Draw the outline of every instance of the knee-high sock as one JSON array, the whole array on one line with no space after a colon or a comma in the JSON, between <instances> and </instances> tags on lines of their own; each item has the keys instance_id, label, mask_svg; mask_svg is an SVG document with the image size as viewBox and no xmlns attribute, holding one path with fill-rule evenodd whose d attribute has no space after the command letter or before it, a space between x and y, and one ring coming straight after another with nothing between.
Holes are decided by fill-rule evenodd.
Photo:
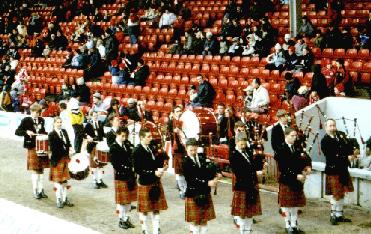
<instances>
[{"instance_id":1,"label":"knee-high sock","mask_svg":"<svg viewBox=\"0 0 371 234\"><path fill-rule=\"evenodd\" d=\"M290 221L291 227L297 227L298 212L298 208L296 207L291 207L290 209L289 207L290 213Z\"/></svg>"},{"instance_id":2,"label":"knee-high sock","mask_svg":"<svg viewBox=\"0 0 371 234\"><path fill-rule=\"evenodd\" d=\"M178 183L180 190L181 193L184 194L185 194L186 188L187 188L187 184L184 176L180 175L179 178Z\"/></svg>"},{"instance_id":3,"label":"knee-high sock","mask_svg":"<svg viewBox=\"0 0 371 234\"><path fill-rule=\"evenodd\" d=\"M331 209L331 216L334 216L336 213L337 205L338 201L332 196L330 199Z\"/></svg>"},{"instance_id":4,"label":"knee-high sock","mask_svg":"<svg viewBox=\"0 0 371 234\"><path fill-rule=\"evenodd\" d=\"M126 212L129 213L131 210L131 204L126 204L125 207Z\"/></svg>"},{"instance_id":5,"label":"knee-high sock","mask_svg":"<svg viewBox=\"0 0 371 234\"><path fill-rule=\"evenodd\" d=\"M336 207L336 214L335 212L336 217L340 217L343 216L343 210L344 202L344 198L341 199L340 198L338 202L337 200Z\"/></svg>"},{"instance_id":6,"label":"knee-high sock","mask_svg":"<svg viewBox=\"0 0 371 234\"><path fill-rule=\"evenodd\" d=\"M245 219L240 218L240 233L243 234L251 233L253 221L252 218L243 218Z\"/></svg>"},{"instance_id":7,"label":"knee-high sock","mask_svg":"<svg viewBox=\"0 0 371 234\"><path fill-rule=\"evenodd\" d=\"M285 207L281 207L282 213L284 213L285 227L286 228L290 228L290 218L291 220L290 215L289 208Z\"/></svg>"},{"instance_id":8,"label":"knee-high sock","mask_svg":"<svg viewBox=\"0 0 371 234\"><path fill-rule=\"evenodd\" d=\"M143 213L139 213L139 217L141 224L142 231L145 231L145 233L148 233L148 215L146 215Z\"/></svg>"},{"instance_id":9,"label":"knee-high sock","mask_svg":"<svg viewBox=\"0 0 371 234\"><path fill-rule=\"evenodd\" d=\"M160 225L160 217L159 213L154 213L152 217L152 218L153 234L157 234L159 233Z\"/></svg>"},{"instance_id":10,"label":"knee-high sock","mask_svg":"<svg viewBox=\"0 0 371 234\"><path fill-rule=\"evenodd\" d=\"M65 184L62 184L62 201L65 202L66 202L67 198L67 183L63 183Z\"/></svg>"},{"instance_id":11,"label":"knee-high sock","mask_svg":"<svg viewBox=\"0 0 371 234\"><path fill-rule=\"evenodd\" d=\"M58 199L62 200L62 192L63 188L62 184L58 183L54 183L55 191L57 200L60 200Z\"/></svg>"},{"instance_id":12,"label":"knee-high sock","mask_svg":"<svg viewBox=\"0 0 371 234\"><path fill-rule=\"evenodd\" d=\"M43 191L43 174L38 174L38 181L37 185L38 184L37 188L37 192L40 193Z\"/></svg>"},{"instance_id":13,"label":"knee-high sock","mask_svg":"<svg viewBox=\"0 0 371 234\"><path fill-rule=\"evenodd\" d=\"M31 176L32 185L33 189L33 193L36 195L38 192L38 183L39 175L35 173L32 173Z\"/></svg>"},{"instance_id":14,"label":"knee-high sock","mask_svg":"<svg viewBox=\"0 0 371 234\"><path fill-rule=\"evenodd\" d=\"M104 173L103 168L97 168L97 182L100 183L102 182L103 174Z\"/></svg>"},{"instance_id":15,"label":"knee-high sock","mask_svg":"<svg viewBox=\"0 0 371 234\"><path fill-rule=\"evenodd\" d=\"M97 177L97 173L98 175L97 170L99 168L91 168L92 172L93 183L97 183L98 182Z\"/></svg>"},{"instance_id":16,"label":"knee-high sock","mask_svg":"<svg viewBox=\"0 0 371 234\"><path fill-rule=\"evenodd\" d=\"M197 225L191 223L190 226L190 230L192 233L193 234L200 234L200 227L201 226Z\"/></svg>"},{"instance_id":17,"label":"knee-high sock","mask_svg":"<svg viewBox=\"0 0 371 234\"><path fill-rule=\"evenodd\" d=\"M208 229L207 224L203 225L200 225L200 234L206 234Z\"/></svg>"},{"instance_id":18,"label":"knee-high sock","mask_svg":"<svg viewBox=\"0 0 371 234\"><path fill-rule=\"evenodd\" d=\"M123 221L127 221L128 219L128 214L127 216L128 210L126 209L126 205L122 205L120 204L118 205L119 211L119 218L123 220Z\"/></svg>"}]
</instances>

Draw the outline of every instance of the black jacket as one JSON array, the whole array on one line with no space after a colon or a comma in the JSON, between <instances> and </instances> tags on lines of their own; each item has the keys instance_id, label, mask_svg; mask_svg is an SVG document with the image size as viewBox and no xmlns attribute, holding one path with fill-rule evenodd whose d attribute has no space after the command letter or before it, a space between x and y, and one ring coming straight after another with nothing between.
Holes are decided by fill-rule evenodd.
<instances>
[{"instance_id":1,"label":"black jacket","mask_svg":"<svg viewBox=\"0 0 371 234\"><path fill-rule=\"evenodd\" d=\"M227 128L228 118L224 116L220 117L220 118L216 115L217 122L219 131L219 137L218 135L219 140L221 138L226 138L227 136L228 130Z\"/></svg>"},{"instance_id":2,"label":"black jacket","mask_svg":"<svg viewBox=\"0 0 371 234\"><path fill-rule=\"evenodd\" d=\"M352 154L353 149L344 132L338 131L336 134L336 138L333 138L326 134L321 141L321 149L324 154L326 158L326 162L325 173L329 175L333 175L348 174L348 166L350 166L349 159L348 161L348 156Z\"/></svg>"},{"instance_id":3,"label":"black jacket","mask_svg":"<svg viewBox=\"0 0 371 234\"><path fill-rule=\"evenodd\" d=\"M134 81L135 85L137 85L144 86L147 79L149 75L149 66L147 65L145 65L140 68L139 68L137 72L135 72L134 77Z\"/></svg>"},{"instance_id":4,"label":"black jacket","mask_svg":"<svg viewBox=\"0 0 371 234\"><path fill-rule=\"evenodd\" d=\"M193 101L193 103L197 103L204 107L211 107L216 94L216 93L213 87L208 81L204 80L199 86L197 95Z\"/></svg>"},{"instance_id":5,"label":"black jacket","mask_svg":"<svg viewBox=\"0 0 371 234\"><path fill-rule=\"evenodd\" d=\"M155 157L155 159L153 159L151 153L146 150L140 143L139 145L135 147L133 153L134 165L135 171L139 177L139 184L144 185L148 185L153 184L159 181L160 178L155 175L155 171L159 168L162 168L164 165L164 158L160 156L156 156L156 151L151 148L151 149Z\"/></svg>"},{"instance_id":6,"label":"black jacket","mask_svg":"<svg viewBox=\"0 0 371 234\"><path fill-rule=\"evenodd\" d=\"M280 156L276 159L280 173L279 179L279 183L285 184L294 190L299 190L303 188L303 184L297 179L297 175L302 173L306 166L311 166L311 158L305 155L302 155L302 151L294 146L294 151L292 152L287 143L283 143L277 150L277 154Z\"/></svg>"},{"instance_id":7,"label":"black jacket","mask_svg":"<svg viewBox=\"0 0 371 234\"><path fill-rule=\"evenodd\" d=\"M123 181L131 180L135 178L134 173L133 163L132 156L132 146L129 141L125 141L124 144L126 148L126 149L120 145L115 141L111 146L110 149L110 161L114 169L114 179L117 180L125 180Z\"/></svg>"},{"instance_id":8,"label":"black jacket","mask_svg":"<svg viewBox=\"0 0 371 234\"><path fill-rule=\"evenodd\" d=\"M102 122L98 121L98 128L95 132L95 130L91 122L87 123L84 129L86 135L88 135L93 138L94 141L103 141L104 133L103 125ZM90 153L92 153L91 152L97 143L95 142L88 142L87 145L87 152Z\"/></svg>"},{"instance_id":9,"label":"black jacket","mask_svg":"<svg viewBox=\"0 0 371 234\"><path fill-rule=\"evenodd\" d=\"M35 125L32 117L25 117L21 122L17 129L16 128L15 134L18 136L24 136L24 145L23 143L24 148L31 149L35 147L36 145L36 136L32 136L27 135L27 130L33 131L35 133L42 134L46 134L45 127L45 121L42 117L38 117L38 131L36 131L36 127Z\"/></svg>"},{"instance_id":10,"label":"black jacket","mask_svg":"<svg viewBox=\"0 0 371 234\"><path fill-rule=\"evenodd\" d=\"M198 195L205 195L209 194L211 190L209 186L208 185L208 181L213 179L214 178L210 175L210 171L207 169L206 165L206 161L204 157L199 156L199 160L202 167L198 167L194 161L188 156L184 156L183 159L182 164L183 174L187 183L187 186L185 196L190 198L194 197Z\"/></svg>"},{"instance_id":11,"label":"black jacket","mask_svg":"<svg viewBox=\"0 0 371 234\"><path fill-rule=\"evenodd\" d=\"M48 134L48 141L51 152L51 157L50 161L53 166L57 164L60 159L69 155L69 149L71 146L66 130L62 129L63 136L65 140L65 142L60 138L59 133L58 133L54 130Z\"/></svg>"},{"instance_id":12,"label":"black jacket","mask_svg":"<svg viewBox=\"0 0 371 234\"><path fill-rule=\"evenodd\" d=\"M237 149L233 149L230 155L230 165L232 170L236 177L236 182L233 190L242 191L246 191L251 192L256 190L256 186L258 183L258 181L256 173L259 169L259 164L257 160L253 156L253 151L249 148L245 151L248 156L247 160Z\"/></svg>"}]
</instances>

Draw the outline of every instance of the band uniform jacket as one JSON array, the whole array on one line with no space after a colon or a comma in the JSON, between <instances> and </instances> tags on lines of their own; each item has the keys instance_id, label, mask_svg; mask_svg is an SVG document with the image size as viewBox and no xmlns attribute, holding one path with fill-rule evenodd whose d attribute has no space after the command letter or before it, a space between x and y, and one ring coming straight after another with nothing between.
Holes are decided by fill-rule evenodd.
<instances>
[{"instance_id":1,"label":"band uniform jacket","mask_svg":"<svg viewBox=\"0 0 371 234\"><path fill-rule=\"evenodd\" d=\"M230 155L230 163L232 170L236 177L236 181L234 186L234 190L241 191L246 191L250 192L255 190L255 187L258 183L258 179L256 173L256 171L262 170L262 168L259 168L261 163L259 162L259 158L253 158L253 152L251 148L248 148L244 151L246 156L244 156L241 152L236 149L233 149Z\"/></svg>"},{"instance_id":2,"label":"band uniform jacket","mask_svg":"<svg viewBox=\"0 0 371 234\"><path fill-rule=\"evenodd\" d=\"M98 127L96 130L92 122L87 123L84 129L86 135L90 136L95 141L103 141L104 133L103 125L102 122L98 121ZM95 142L88 142L87 145L87 152L90 153L92 153L91 152L97 143Z\"/></svg>"},{"instance_id":3,"label":"band uniform jacket","mask_svg":"<svg viewBox=\"0 0 371 234\"><path fill-rule=\"evenodd\" d=\"M35 147L36 145L36 136L30 136L27 134L27 130L33 131L34 133L41 134L46 134L45 127L45 121L42 117L38 117L37 120L37 127L32 117L25 117L21 122L17 129L16 128L15 134L18 136L24 136L24 142L23 144L24 148L31 149Z\"/></svg>"},{"instance_id":4,"label":"band uniform jacket","mask_svg":"<svg viewBox=\"0 0 371 234\"><path fill-rule=\"evenodd\" d=\"M61 130L63 134L63 138L66 140L61 139L60 135L54 130L48 134L48 141L51 152L51 162L52 166L57 164L60 159L64 157L69 155L69 149L71 146L66 130L62 129Z\"/></svg>"},{"instance_id":5,"label":"band uniform jacket","mask_svg":"<svg viewBox=\"0 0 371 234\"><path fill-rule=\"evenodd\" d=\"M337 131L335 139L326 134L321 141L321 149L324 154L326 158L326 162L325 173L329 175L348 174L348 166L350 166L349 159L348 161L348 156L352 154L353 149L344 132Z\"/></svg>"},{"instance_id":6,"label":"band uniform jacket","mask_svg":"<svg viewBox=\"0 0 371 234\"><path fill-rule=\"evenodd\" d=\"M159 168L165 167L164 166L164 162L165 158L161 155L156 157L156 153L152 146L150 148L152 152L152 153L148 151L141 145L143 144L140 144L135 147L133 152L134 166L135 172L137 173L138 177L138 181L140 185L150 185L155 183L159 181L159 177L155 176L155 171Z\"/></svg>"},{"instance_id":7,"label":"band uniform jacket","mask_svg":"<svg viewBox=\"0 0 371 234\"><path fill-rule=\"evenodd\" d=\"M200 164L200 167L196 164L190 156L185 156L183 159L182 166L183 170L183 174L187 183L187 187L186 189L185 196L189 198L192 198L198 195L205 195L209 194L211 190L209 186L208 185L208 181L213 179L213 175L210 175L209 171L206 166L206 159L203 157L198 156Z\"/></svg>"},{"instance_id":8,"label":"band uniform jacket","mask_svg":"<svg viewBox=\"0 0 371 234\"><path fill-rule=\"evenodd\" d=\"M107 144L110 148L111 146L115 141L116 139L116 134L115 130L111 128L111 130L110 131L106 133Z\"/></svg>"},{"instance_id":9,"label":"band uniform jacket","mask_svg":"<svg viewBox=\"0 0 371 234\"><path fill-rule=\"evenodd\" d=\"M291 150L288 144L284 143L277 150L278 158L277 163L278 161L278 166L280 173L279 178L279 182L288 186L295 191L301 190L303 187L303 183L297 180L297 175L302 173L305 167L310 166L311 168L311 161L310 157L305 154L299 149L293 145L293 150Z\"/></svg>"},{"instance_id":10,"label":"band uniform jacket","mask_svg":"<svg viewBox=\"0 0 371 234\"><path fill-rule=\"evenodd\" d=\"M119 145L116 141L111 145L110 150L110 161L114 169L114 179L117 180L125 181L129 180L134 179L134 172L132 156L132 146L130 142L129 141L125 141L124 140L123 145Z\"/></svg>"}]
</instances>

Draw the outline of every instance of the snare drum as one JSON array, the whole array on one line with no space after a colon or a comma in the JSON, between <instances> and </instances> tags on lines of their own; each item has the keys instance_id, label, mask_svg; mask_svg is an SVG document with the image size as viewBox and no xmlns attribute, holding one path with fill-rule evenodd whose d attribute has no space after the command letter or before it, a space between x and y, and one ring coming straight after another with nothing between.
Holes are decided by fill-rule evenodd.
<instances>
[{"instance_id":1,"label":"snare drum","mask_svg":"<svg viewBox=\"0 0 371 234\"><path fill-rule=\"evenodd\" d=\"M98 142L98 144L96 146L96 155L98 162L102 163L106 163L109 162L109 158L108 156L109 152L109 148L106 142L107 141L100 141L102 142Z\"/></svg>"},{"instance_id":2,"label":"snare drum","mask_svg":"<svg viewBox=\"0 0 371 234\"><path fill-rule=\"evenodd\" d=\"M71 178L77 180L82 180L88 177L89 173L89 162L88 155L82 153L78 153L73 156L68 164L68 167L70 175Z\"/></svg>"},{"instance_id":3,"label":"snare drum","mask_svg":"<svg viewBox=\"0 0 371 234\"><path fill-rule=\"evenodd\" d=\"M205 108L195 108L192 110L188 110L184 111L180 118L182 124L182 128L183 134L180 134L182 143L185 144L187 138L195 138L205 143L209 142L209 134L212 133L212 136L215 137L217 136L217 120L211 109Z\"/></svg>"},{"instance_id":4,"label":"snare drum","mask_svg":"<svg viewBox=\"0 0 371 234\"><path fill-rule=\"evenodd\" d=\"M48 154L48 136L46 135L37 135L36 138L36 152L38 156L47 156Z\"/></svg>"}]
</instances>

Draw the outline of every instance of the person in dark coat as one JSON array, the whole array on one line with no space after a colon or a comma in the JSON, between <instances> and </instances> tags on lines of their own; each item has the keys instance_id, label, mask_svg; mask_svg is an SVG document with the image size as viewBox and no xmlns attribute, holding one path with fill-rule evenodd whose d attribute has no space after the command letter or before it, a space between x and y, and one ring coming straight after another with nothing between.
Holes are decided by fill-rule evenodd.
<instances>
[{"instance_id":1,"label":"person in dark coat","mask_svg":"<svg viewBox=\"0 0 371 234\"><path fill-rule=\"evenodd\" d=\"M212 85L200 74L196 77L199 84L197 95L192 101L192 106L197 107L212 107L212 104L216 95L216 93Z\"/></svg>"},{"instance_id":2,"label":"person in dark coat","mask_svg":"<svg viewBox=\"0 0 371 234\"><path fill-rule=\"evenodd\" d=\"M119 213L119 227L124 229L133 228L135 227L131 222L128 214L131 209L131 202L136 201L137 199L137 189L134 170L132 156L132 152L133 146L127 139L129 133L126 127L119 127L116 132L116 137L115 142L111 145L109 155L110 153L110 161L114 169L115 198L116 203Z\"/></svg>"},{"instance_id":3,"label":"person in dark coat","mask_svg":"<svg viewBox=\"0 0 371 234\"><path fill-rule=\"evenodd\" d=\"M168 167L167 160L163 155L159 156L155 156L155 151L150 145L152 141L152 134L149 129L144 128L140 130L139 134L141 142L133 151L134 165L135 171L138 176L138 205L139 218L141 222L141 226L143 233L148 233L148 216L152 217L152 221L153 233L160 233L160 211L165 210L168 208L164 193L163 187L161 182L161 178Z\"/></svg>"},{"instance_id":4,"label":"person in dark coat","mask_svg":"<svg viewBox=\"0 0 371 234\"><path fill-rule=\"evenodd\" d=\"M90 92L90 88L86 85L83 77L81 77L76 80L76 84L75 89L76 95L80 105L86 105L90 103L90 96L91 96Z\"/></svg>"},{"instance_id":5,"label":"person in dark coat","mask_svg":"<svg viewBox=\"0 0 371 234\"><path fill-rule=\"evenodd\" d=\"M313 67L313 75L311 85L311 92L316 91L318 95L321 99L326 97L329 96L329 89L328 89L325 76L321 73L321 65L319 64L315 64Z\"/></svg>"},{"instance_id":6,"label":"person in dark coat","mask_svg":"<svg viewBox=\"0 0 371 234\"><path fill-rule=\"evenodd\" d=\"M212 175L208 169L205 157L201 157L197 154L198 142L193 138L187 139L186 147L187 155L183 158L182 167L183 172L187 185L185 196L185 221L190 223L190 229L191 233L199 233L206 234L207 230L207 222L216 218L215 214L214 207L210 192L211 192L211 187L215 187L217 185L218 179L216 175Z\"/></svg>"},{"instance_id":7,"label":"person in dark coat","mask_svg":"<svg viewBox=\"0 0 371 234\"><path fill-rule=\"evenodd\" d=\"M283 144L279 146L276 152L278 156L276 159L280 173L279 176L279 186L278 201L285 219L286 232L291 234L296 233L300 233L298 226L298 215L299 207L304 207L306 204L306 199L304 193L304 184L306 176L311 173L311 160L309 156L304 153L302 148L300 149L295 142L297 139L297 132L291 128L285 128L285 140Z\"/></svg>"},{"instance_id":8,"label":"person in dark coat","mask_svg":"<svg viewBox=\"0 0 371 234\"><path fill-rule=\"evenodd\" d=\"M47 154L43 157L38 156L36 150L36 134L46 134L45 127L45 122L44 118L40 117L41 111L41 106L37 104L33 104L30 108L31 113L31 117L25 117L21 122L15 132L16 135L24 137L23 147L27 149L27 170L31 171L31 178L33 190L33 194L36 199L45 198L49 197L44 193L43 186L43 178L44 168L49 168L49 160Z\"/></svg>"},{"instance_id":9,"label":"person in dark coat","mask_svg":"<svg viewBox=\"0 0 371 234\"><path fill-rule=\"evenodd\" d=\"M287 100L291 100L292 97L296 94L297 94L297 91L300 87L300 81L297 77L293 77L293 73L289 72L288 71L285 75L286 84L285 85L285 91Z\"/></svg>"},{"instance_id":10,"label":"person in dark coat","mask_svg":"<svg viewBox=\"0 0 371 234\"><path fill-rule=\"evenodd\" d=\"M247 134L243 132L238 132L236 135L236 149L231 149L230 160L230 164L236 179L233 188L233 192L232 209L231 213L234 217L240 229L240 233L252 233L253 216L260 215L262 214L259 191L257 174L261 175L263 174L261 165L260 158L253 156L253 149L248 144Z\"/></svg>"},{"instance_id":11,"label":"person in dark coat","mask_svg":"<svg viewBox=\"0 0 371 234\"><path fill-rule=\"evenodd\" d=\"M332 195L330 200L331 206L330 223L335 226L339 222L350 222L351 220L344 217L343 211L344 205L344 199L345 193L354 191L354 189L348 169L350 162L353 158L353 149L344 132L342 132L337 130L336 125L336 121L333 119L328 119L325 124L326 133L321 142L321 149L326 158L326 165L325 169L326 179L326 195Z\"/></svg>"},{"instance_id":12,"label":"person in dark coat","mask_svg":"<svg viewBox=\"0 0 371 234\"><path fill-rule=\"evenodd\" d=\"M119 127L120 127L121 123L120 116L116 115L111 115L107 120L111 127L110 131L106 133L106 136L107 144L110 148L111 146L115 141L116 137L116 132Z\"/></svg>"},{"instance_id":13,"label":"person in dark coat","mask_svg":"<svg viewBox=\"0 0 371 234\"><path fill-rule=\"evenodd\" d=\"M51 153L50 162L51 165L50 170L50 181L53 181L56 194L56 198L57 207L62 209L65 205L70 207L75 206L71 202L67 197L67 191L68 185L68 181L70 178L68 164L70 160L69 155L71 146L68 135L66 130L62 129L62 119L59 117L54 117L54 127L53 131L49 133L48 137L48 141Z\"/></svg>"},{"instance_id":14,"label":"person in dark coat","mask_svg":"<svg viewBox=\"0 0 371 234\"><path fill-rule=\"evenodd\" d=\"M285 140L285 136L284 133L285 129L289 127L288 124L288 116L287 112L283 109L279 109L276 114L277 119L278 117L278 122L272 127L271 140L271 146L275 154L275 157L279 157L278 156L276 153L279 147L283 144Z\"/></svg>"},{"instance_id":15,"label":"person in dark coat","mask_svg":"<svg viewBox=\"0 0 371 234\"><path fill-rule=\"evenodd\" d=\"M107 185L103 182L102 178L104 173L103 168L104 164L97 161L96 156L96 148L97 142L103 141L104 133L103 127L103 123L99 121L98 120L98 113L96 112L92 112L91 115L91 119L85 126L84 130L86 135L87 141L87 152L89 153L90 157L90 165L91 171L93 178L93 188L97 189L102 188L107 188Z\"/></svg>"},{"instance_id":16,"label":"person in dark coat","mask_svg":"<svg viewBox=\"0 0 371 234\"><path fill-rule=\"evenodd\" d=\"M131 76L134 80L134 83L135 85L144 86L147 79L149 75L149 66L145 64L144 63L143 59L139 59L137 63L137 67L133 72L131 75Z\"/></svg>"}]
</instances>

